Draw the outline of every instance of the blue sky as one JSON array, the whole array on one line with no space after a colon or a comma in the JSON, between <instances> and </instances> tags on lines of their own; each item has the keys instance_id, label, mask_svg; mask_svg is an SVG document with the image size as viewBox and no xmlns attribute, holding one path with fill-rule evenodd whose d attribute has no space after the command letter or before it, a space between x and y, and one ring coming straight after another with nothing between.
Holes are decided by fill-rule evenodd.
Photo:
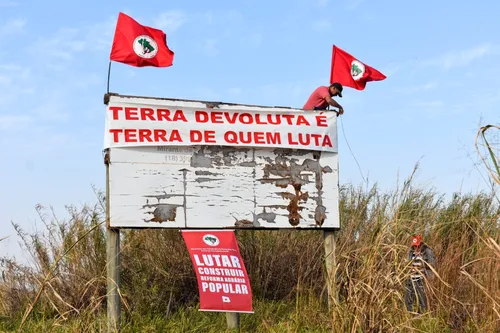
<instances>
[{"instance_id":1,"label":"blue sky","mask_svg":"<svg viewBox=\"0 0 500 333\"><path fill-rule=\"evenodd\" d=\"M104 167L102 160L104 114L103 95L105 91L110 48L118 12L123 11L145 25L156 27L166 31L168 45L175 53L174 66L167 68L137 68L117 63L112 64L111 91L126 94L206 100L266 105L302 106L313 89L320 85L328 84L332 44L336 45L388 76L385 81L368 83L364 92L346 88L341 103L346 111L339 126L340 164L340 182L362 184L362 177L344 139L341 126L365 176L388 190L395 185L399 172L401 179L409 175L415 163L420 160L419 183L449 194L455 191L475 192L488 187L474 163L479 161L474 149L474 139L480 124L498 123L498 103L500 99L500 66L497 61L500 51L500 2L432 1L407 2L358 0L222 1L129 1L109 2L36 1L0 0L0 139L2 155L0 189L0 237L11 236L0 247L0 253L14 254L17 241L10 223L14 221L29 230L42 229L34 208L35 204L50 205L64 218L64 204L95 203L92 185L104 189Z\"/></svg>"}]
</instances>

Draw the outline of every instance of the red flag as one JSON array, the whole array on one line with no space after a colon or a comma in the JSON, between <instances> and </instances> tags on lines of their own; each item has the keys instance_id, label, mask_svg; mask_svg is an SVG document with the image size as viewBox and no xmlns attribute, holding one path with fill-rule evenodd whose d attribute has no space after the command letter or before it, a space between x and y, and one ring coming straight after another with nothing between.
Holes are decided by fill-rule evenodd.
<instances>
[{"instance_id":1,"label":"red flag","mask_svg":"<svg viewBox=\"0 0 500 333\"><path fill-rule=\"evenodd\" d=\"M245 266L241 257L234 231L226 230L221 231L209 230L202 231L188 230L182 230L182 234L189 252L198 281L198 285L200 298L200 311L209 311L253 313L252 306L252 295L250 284Z\"/></svg>"},{"instance_id":2,"label":"red flag","mask_svg":"<svg viewBox=\"0 0 500 333\"><path fill-rule=\"evenodd\" d=\"M351 87L358 90L364 90L367 82L384 80L386 76L374 68L367 65L352 56L352 55L333 45L331 70L330 83L337 82L345 86Z\"/></svg>"},{"instance_id":3,"label":"red flag","mask_svg":"<svg viewBox=\"0 0 500 333\"><path fill-rule=\"evenodd\" d=\"M137 67L153 66L156 67L167 67L172 65L174 56L174 52L169 49L166 43L166 34L161 30L141 25L132 18L120 12L117 23L110 56L110 60L116 61Z\"/></svg>"}]
</instances>

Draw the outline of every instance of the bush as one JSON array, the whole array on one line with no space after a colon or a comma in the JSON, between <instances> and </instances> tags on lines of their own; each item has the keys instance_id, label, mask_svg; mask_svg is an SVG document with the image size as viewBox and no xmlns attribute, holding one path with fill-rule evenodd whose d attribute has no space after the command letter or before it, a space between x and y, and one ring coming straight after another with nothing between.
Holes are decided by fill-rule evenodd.
<instances>
[{"instance_id":1,"label":"bush","mask_svg":"<svg viewBox=\"0 0 500 333\"><path fill-rule=\"evenodd\" d=\"M277 318L254 319L251 330L270 330L272 323L284 329L283 317L297 328L310 327L314 322L325 330L374 332L383 331L407 331L413 328L426 331L458 330L463 331L492 332L500 330L500 287L499 206L494 196L485 194L456 194L448 201L433 191L413 187L410 178L402 188L383 194L375 185L370 189L348 185L341 188L340 199L341 231L337 233L336 255L337 261L335 279L339 297L330 313L327 306L322 235L320 231L263 231L241 230L236 233L250 278L255 301L258 307L253 318L260 318L259 311L268 311L271 303L289 312L277 312ZM34 265L23 266L7 258L2 258L3 280L0 284L0 316L19 319L36 299L36 305L30 315L30 319L42 318L54 321L51 325L58 325L63 321L78 317L78 327L92 327L96 317L105 315L106 276L104 216L101 201L93 207L68 207L70 219L62 223L53 216L48 218L44 209L37 208L47 228L45 233L27 234L16 226ZM180 233L173 230L122 230L121 265L121 293L125 323L131 327L141 318L181 318L183 313L197 307L198 295L196 277ZM405 311L402 294L404 282L408 275L407 253L410 235L416 232L424 234L424 241L434 249L438 260L436 277L430 283L430 313L415 317ZM194 318L207 318L208 314L192 314Z\"/></svg>"}]
</instances>

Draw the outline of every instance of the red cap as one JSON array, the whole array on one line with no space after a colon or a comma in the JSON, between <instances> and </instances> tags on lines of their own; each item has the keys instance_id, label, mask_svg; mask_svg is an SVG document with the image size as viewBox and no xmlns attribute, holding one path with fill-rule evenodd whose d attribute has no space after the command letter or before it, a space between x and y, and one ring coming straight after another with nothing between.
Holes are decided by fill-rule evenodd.
<instances>
[{"instance_id":1,"label":"red cap","mask_svg":"<svg viewBox=\"0 0 500 333\"><path fill-rule=\"evenodd\" d=\"M422 240L422 236L420 235L416 235L412 236L411 240L411 244L415 246L419 246L421 244Z\"/></svg>"}]
</instances>

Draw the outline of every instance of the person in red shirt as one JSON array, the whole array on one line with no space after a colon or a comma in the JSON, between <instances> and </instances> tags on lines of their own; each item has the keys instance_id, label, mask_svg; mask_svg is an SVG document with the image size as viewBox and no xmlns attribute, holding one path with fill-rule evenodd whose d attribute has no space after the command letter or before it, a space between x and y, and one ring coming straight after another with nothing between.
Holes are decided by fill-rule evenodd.
<instances>
[{"instance_id":1,"label":"person in red shirt","mask_svg":"<svg viewBox=\"0 0 500 333\"><path fill-rule=\"evenodd\" d=\"M413 312L413 303L418 302L418 311L423 312L427 311L428 303L426 292L426 285L429 279L433 278L436 264L436 256L432 248L429 247L423 240L422 235L413 235L411 239L411 247L407 257L411 263L411 273L406 283L404 297L405 303L408 311Z\"/></svg>"},{"instance_id":2,"label":"person in red shirt","mask_svg":"<svg viewBox=\"0 0 500 333\"><path fill-rule=\"evenodd\" d=\"M334 83L329 86L321 86L314 90L305 104L302 109L307 110L326 110L329 105L330 105L339 109L338 115L342 115L344 111L342 106L335 101L332 97L337 96L342 98L342 94L343 86L339 83Z\"/></svg>"}]
</instances>

